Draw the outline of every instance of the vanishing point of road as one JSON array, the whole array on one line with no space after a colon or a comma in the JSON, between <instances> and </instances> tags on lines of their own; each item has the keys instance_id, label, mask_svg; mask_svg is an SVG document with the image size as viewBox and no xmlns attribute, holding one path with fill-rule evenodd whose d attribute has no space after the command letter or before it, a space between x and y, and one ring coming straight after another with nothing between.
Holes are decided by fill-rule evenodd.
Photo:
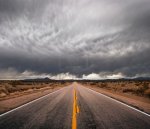
<instances>
[{"instance_id":1,"label":"vanishing point of road","mask_svg":"<svg viewBox=\"0 0 150 129\"><path fill-rule=\"evenodd\" d=\"M17 108L11 111L4 114L0 115L0 129L150 129L150 116L118 102L110 98L89 89L84 87L77 83L74 83L71 85L63 88L55 92L49 94L37 100Z\"/></svg>"}]
</instances>

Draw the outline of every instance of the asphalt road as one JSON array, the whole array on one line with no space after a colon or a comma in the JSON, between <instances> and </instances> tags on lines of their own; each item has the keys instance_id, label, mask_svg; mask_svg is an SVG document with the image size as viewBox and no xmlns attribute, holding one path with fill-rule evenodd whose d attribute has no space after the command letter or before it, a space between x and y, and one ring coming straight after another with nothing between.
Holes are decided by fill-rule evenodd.
<instances>
[{"instance_id":1,"label":"asphalt road","mask_svg":"<svg viewBox=\"0 0 150 129\"><path fill-rule=\"evenodd\" d=\"M73 129L72 125L73 119L72 121L73 115L74 101L77 101L77 103L79 110L76 116L77 125L76 129L150 129L150 116L144 114L117 102L102 95L98 93L92 91L75 83L71 85L60 90L46 96L36 101L15 110L4 115L0 115L0 129ZM76 91L76 99L74 99L74 91Z\"/></svg>"}]
</instances>

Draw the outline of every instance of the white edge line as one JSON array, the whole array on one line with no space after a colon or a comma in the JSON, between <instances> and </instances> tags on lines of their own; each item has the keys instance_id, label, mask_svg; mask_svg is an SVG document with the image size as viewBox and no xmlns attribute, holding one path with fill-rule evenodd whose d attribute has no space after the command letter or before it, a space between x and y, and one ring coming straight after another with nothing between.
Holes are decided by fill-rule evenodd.
<instances>
[{"instance_id":1,"label":"white edge line","mask_svg":"<svg viewBox=\"0 0 150 129\"><path fill-rule=\"evenodd\" d=\"M44 98L50 95L60 91L65 88L67 88L65 87L63 88L62 88L53 92L47 94L38 98L24 104L13 109L2 114L0 114L0 118L1 117L10 113L16 110L26 106L32 103Z\"/></svg>"},{"instance_id":2,"label":"white edge line","mask_svg":"<svg viewBox=\"0 0 150 129\"><path fill-rule=\"evenodd\" d=\"M132 109L145 115L149 117L150 117L150 114L147 113L137 109L127 104L115 99L103 94L93 90L89 88L85 87L86 88L91 91L103 96L112 100L123 105L128 107Z\"/></svg>"}]
</instances>

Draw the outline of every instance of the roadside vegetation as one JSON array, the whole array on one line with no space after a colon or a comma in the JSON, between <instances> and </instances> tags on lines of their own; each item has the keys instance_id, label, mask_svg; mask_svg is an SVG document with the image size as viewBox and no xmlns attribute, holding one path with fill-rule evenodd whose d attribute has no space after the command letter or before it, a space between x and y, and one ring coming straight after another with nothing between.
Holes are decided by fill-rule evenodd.
<instances>
[{"instance_id":1,"label":"roadside vegetation","mask_svg":"<svg viewBox=\"0 0 150 129\"><path fill-rule=\"evenodd\" d=\"M126 94L133 94L139 96L150 98L150 81L111 81L97 82L91 81L89 82L81 82L81 84L86 85L93 87L96 87L112 91L119 92Z\"/></svg>"},{"instance_id":2,"label":"roadside vegetation","mask_svg":"<svg viewBox=\"0 0 150 129\"><path fill-rule=\"evenodd\" d=\"M69 83L67 82L31 82L15 81L0 81L0 99L2 99L11 95L19 95L29 93L31 93L42 90L53 89L57 87L63 87L67 85L69 85Z\"/></svg>"}]
</instances>

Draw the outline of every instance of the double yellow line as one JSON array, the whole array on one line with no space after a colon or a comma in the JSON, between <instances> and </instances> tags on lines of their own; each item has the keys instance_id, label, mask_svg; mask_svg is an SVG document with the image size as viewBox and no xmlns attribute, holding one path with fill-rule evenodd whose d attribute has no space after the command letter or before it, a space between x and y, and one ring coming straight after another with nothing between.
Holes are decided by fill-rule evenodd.
<instances>
[{"instance_id":1,"label":"double yellow line","mask_svg":"<svg viewBox=\"0 0 150 129\"><path fill-rule=\"evenodd\" d=\"M75 88L74 91L74 95L73 102L73 106L72 119L72 129L77 129L77 113L79 113L79 108L77 104L77 96Z\"/></svg>"}]
</instances>

